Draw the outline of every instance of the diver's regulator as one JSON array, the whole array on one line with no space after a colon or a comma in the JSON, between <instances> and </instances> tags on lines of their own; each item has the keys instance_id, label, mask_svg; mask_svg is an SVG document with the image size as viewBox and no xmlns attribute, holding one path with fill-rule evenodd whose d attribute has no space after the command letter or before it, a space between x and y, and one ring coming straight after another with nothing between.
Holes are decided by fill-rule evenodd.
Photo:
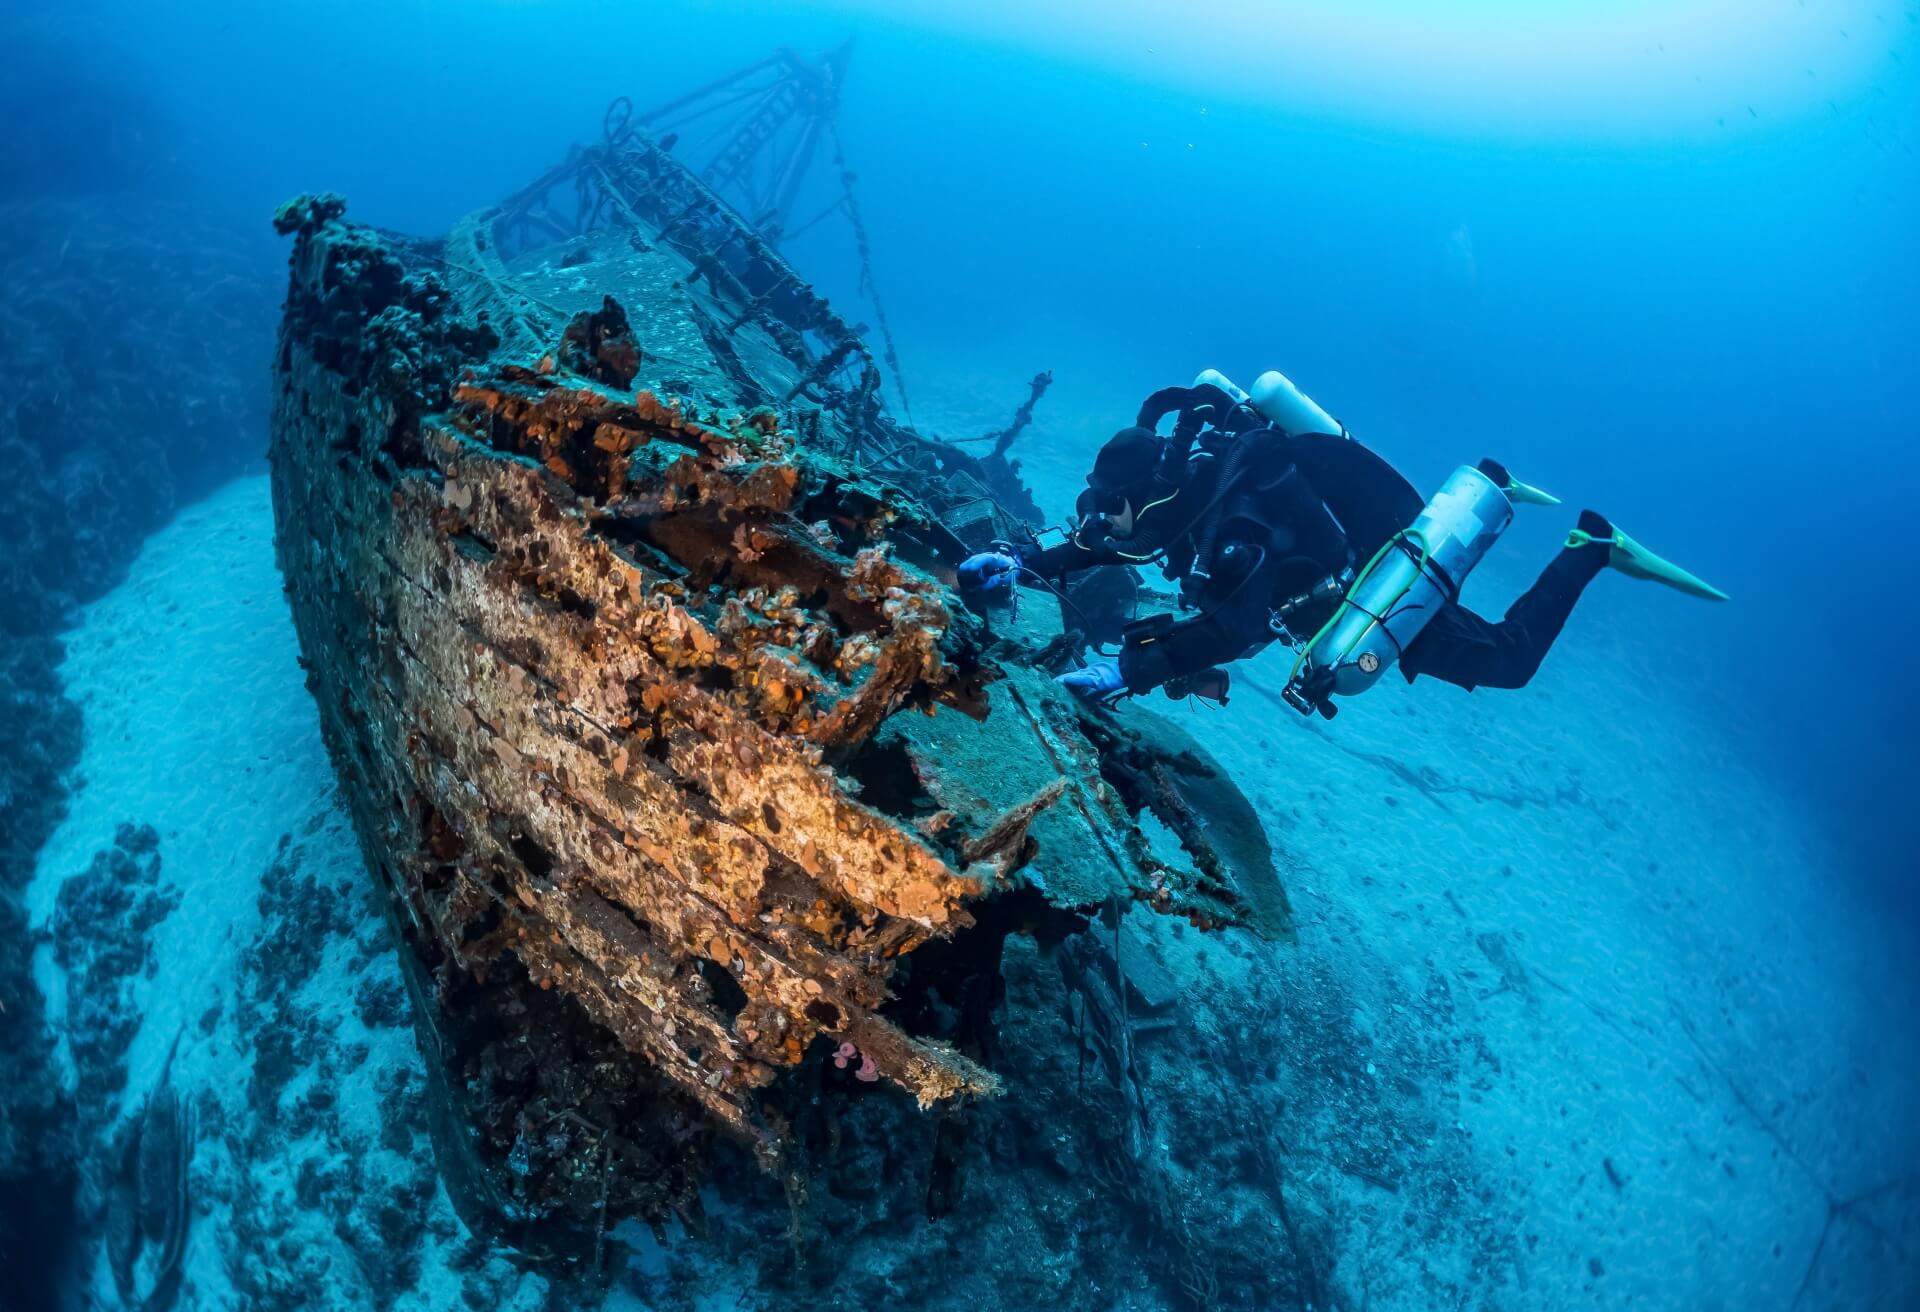
<instances>
[{"instance_id":1,"label":"diver's regulator","mask_svg":"<svg viewBox=\"0 0 1920 1312\"><path fill-rule=\"evenodd\" d=\"M1337 573L1330 573L1307 589L1273 607L1268 625L1274 635L1296 649L1303 645L1304 639L1293 631L1290 621L1298 614L1314 606L1341 599L1354 577L1354 569L1350 565Z\"/></svg>"}]
</instances>

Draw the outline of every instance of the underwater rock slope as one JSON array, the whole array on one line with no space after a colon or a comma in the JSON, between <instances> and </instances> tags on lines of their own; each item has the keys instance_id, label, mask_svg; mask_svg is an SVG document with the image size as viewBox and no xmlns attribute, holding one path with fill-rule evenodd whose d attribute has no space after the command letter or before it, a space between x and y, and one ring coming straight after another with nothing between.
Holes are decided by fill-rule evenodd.
<instances>
[{"instance_id":1,"label":"underwater rock slope","mask_svg":"<svg viewBox=\"0 0 1920 1312\"><path fill-rule=\"evenodd\" d=\"M1174 773L1231 796L1191 742L1083 729L1082 712L1018 642L999 645L933 575L967 543L905 489L861 472L858 436L834 438L873 409L782 365L774 335L679 339L665 360L640 343L687 315L685 286L656 267L680 256L619 241L567 252L574 293L612 286L634 309L587 294L566 330L539 355L507 345L433 274L435 255L344 222L337 200L297 201L279 220L296 241L276 378L272 455L278 552L322 725L371 869L388 888L430 1054L443 1062L443 1166L467 1215L539 1250L568 1230L597 1244L611 1218L695 1210L703 1138L717 1125L780 1170L796 1100L813 1096L785 1073L834 1055L866 1081L900 1085L924 1107L995 1092L999 1081L982 1063L1004 936L1016 927L1055 937L1083 926L1082 911L1136 899L1209 925L1285 926L1277 883L1248 899L1202 831ZM1191 852L1160 856L1132 816L1145 805L1162 811ZM743 415L716 404L744 393L825 400ZM675 400L630 387L642 368L671 373ZM976 1002L942 1010L913 1003L934 991Z\"/></svg>"}]
</instances>

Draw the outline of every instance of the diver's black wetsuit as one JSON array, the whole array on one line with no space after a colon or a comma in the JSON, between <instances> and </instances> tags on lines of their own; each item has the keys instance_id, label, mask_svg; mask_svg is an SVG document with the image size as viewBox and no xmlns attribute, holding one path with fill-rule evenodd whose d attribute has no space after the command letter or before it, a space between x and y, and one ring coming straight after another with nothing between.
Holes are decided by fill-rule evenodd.
<instances>
[{"instance_id":1,"label":"diver's black wetsuit","mask_svg":"<svg viewBox=\"0 0 1920 1312\"><path fill-rule=\"evenodd\" d=\"M1608 565L1607 548L1591 545L1564 547L1545 568L1532 586L1510 605L1497 624L1458 604L1444 606L1405 650L1398 665L1409 680L1422 673L1471 690L1477 686L1511 689L1525 686L1536 673L1546 653L1557 638L1586 585Z\"/></svg>"},{"instance_id":2,"label":"diver's black wetsuit","mask_svg":"<svg viewBox=\"0 0 1920 1312\"><path fill-rule=\"evenodd\" d=\"M1180 583L1198 613L1136 634L1123 646L1118 666L1129 690L1138 693L1244 656L1275 639L1270 623L1275 607L1306 592L1323 579L1359 568L1391 537L1414 522L1426 502L1385 460L1348 436L1327 434L1284 435L1270 427L1238 432L1208 431L1184 472L1168 471L1127 491L1134 506L1134 532L1123 540L1102 534L1096 519L1064 544L1024 557L1023 566L1048 579L1098 565L1141 564L1164 553L1163 573ZM1454 603L1441 609L1402 654L1398 665L1410 681L1421 673L1464 687L1518 688L1530 681L1587 583L1605 567L1608 552L1591 546L1565 548L1497 623ZM1286 617L1289 630L1304 637L1318 630L1338 603L1337 595L1299 605Z\"/></svg>"}]
</instances>

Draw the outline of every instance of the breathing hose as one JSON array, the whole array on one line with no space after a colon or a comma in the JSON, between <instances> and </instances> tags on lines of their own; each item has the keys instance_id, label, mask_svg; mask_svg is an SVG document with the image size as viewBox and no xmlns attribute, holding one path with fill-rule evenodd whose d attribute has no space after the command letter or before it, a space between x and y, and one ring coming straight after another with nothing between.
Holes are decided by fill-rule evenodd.
<instances>
[{"instance_id":1,"label":"breathing hose","mask_svg":"<svg viewBox=\"0 0 1920 1312\"><path fill-rule=\"evenodd\" d=\"M1189 575L1196 575L1202 580L1211 579L1214 550L1222 516L1215 514L1209 515L1203 512L1207 521L1200 526L1200 536L1195 543L1195 557ZM1209 504L1210 509L1222 502L1233 488L1245 464L1248 441L1243 438L1234 443L1222 468L1216 492Z\"/></svg>"}]
</instances>

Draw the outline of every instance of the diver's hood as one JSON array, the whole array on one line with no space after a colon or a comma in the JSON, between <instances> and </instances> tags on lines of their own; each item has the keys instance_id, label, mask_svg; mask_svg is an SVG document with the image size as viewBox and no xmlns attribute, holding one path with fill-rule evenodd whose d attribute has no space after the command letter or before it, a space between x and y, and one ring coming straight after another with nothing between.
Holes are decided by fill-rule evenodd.
<instances>
[{"instance_id":1,"label":"diver's hood","mask_svg":"<svg viewBox=\"0 0 1920 1312\"><path fill-rule=\"evenodd\" d=\"M1088 488L1097 492L1116 493L1148 483L1160 467L1165 441L1150 429L1135 426L1120 430L1102 446L1087 477Z\"/></svg>"},{"instance_id":2,"label":"diver's hood","mask_svg":"<svg viewBox=\"0 0 1920 1312\"><path fill-rule=\"evenodd\" d=\"M1076 500L1076 510L1083 524L1096 517L1104 520L1104 534L1123 539L1132 535L1139 508L1152 501L1167 442L1149 428L1136 426L1123 429L1103 444L1088 475L1086 488Z\"/></svg>"}]
</instances>

